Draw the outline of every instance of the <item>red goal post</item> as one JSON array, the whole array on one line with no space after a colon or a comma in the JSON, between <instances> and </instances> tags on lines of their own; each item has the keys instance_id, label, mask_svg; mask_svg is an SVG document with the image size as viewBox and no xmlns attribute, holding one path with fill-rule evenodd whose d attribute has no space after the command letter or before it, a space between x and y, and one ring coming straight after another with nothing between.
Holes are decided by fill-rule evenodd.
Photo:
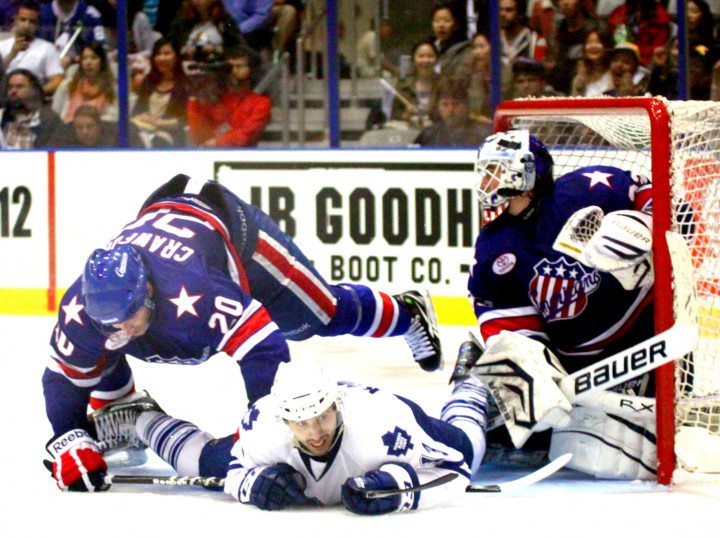
<instances>
[{"instance_id":1,"label":"red goal post","mask_svg":"<svg viewBox=\"0 0 720 538\"><path fill-rule=\"evenodd\" d=\"M495 112L494 131L526 127L547 145L556 161L555 177L584 165L608 164L649 176L653 183L653 227L655 278L655 330L661 333L674 323L672 270L664 234L666 230L678 230L677 221L685 217L695 219L694 231L687 239L692 252L697 291L701 297L701 340L692 362L681 361L658 368L656 374L658 482L669 485L678 461L676 455L682 453L681 465L689 471L705 465L686 462L713 456L700 454L693 446L700 437L692 437L684 453L676 449L676 436L691 427L714 442L720 442L719 418L720 414L720 355L717 348L720 312L720 266L716 263L720 258L720 103L704 102L673 102L660 98L551 98L520 100L503 102Z\"/></svg>"}]
</instances>

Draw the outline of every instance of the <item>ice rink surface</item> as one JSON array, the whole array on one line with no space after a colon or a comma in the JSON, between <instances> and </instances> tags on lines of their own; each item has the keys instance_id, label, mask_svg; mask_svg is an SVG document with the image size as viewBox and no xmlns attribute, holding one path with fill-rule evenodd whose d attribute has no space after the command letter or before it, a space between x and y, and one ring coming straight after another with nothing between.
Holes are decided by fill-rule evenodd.
<instances>
[{"instance_id":1,"label":"ice rink surface","mask_svg":"<svg viewBox=\"0 0 720 538\"><path fill-rule=\"evenodd\" d=\"M486 493L466 494L446 508L376 517L357 517L340 507L295 509L272 513L241 505L222 493L198 489L139 486L116 486L102 494L60 493L43 466L44 447L51 433L44 411L41 378L48 357L47 346L54 319L50 317L0 317L0 536L4 538L32 537L61 538L253 536L302 536L323 537L440 536L444 538L568 536L585 538L589 536L677 536L717 535L720 524L720 477L680 476L682 482L667 489L652 483L597 481L565 469L546 481L513 494ZM313 354L336 377L382 386L414 399L435 416L448 392L447 380L456 350L468 331L457 327L441 327L446 359L445 371L428 374L415 367L403 339L370 340L353 338L317 339L291 346L294 355ZM217 437L236 430L246 402L238 367L226 356L220 354L201 366L156 365L131 359L137 389L147 389L169 414L194 422ZM496 483L519 477L528 471L481 470L474 483Z\"/></svg>"}]
</instances>

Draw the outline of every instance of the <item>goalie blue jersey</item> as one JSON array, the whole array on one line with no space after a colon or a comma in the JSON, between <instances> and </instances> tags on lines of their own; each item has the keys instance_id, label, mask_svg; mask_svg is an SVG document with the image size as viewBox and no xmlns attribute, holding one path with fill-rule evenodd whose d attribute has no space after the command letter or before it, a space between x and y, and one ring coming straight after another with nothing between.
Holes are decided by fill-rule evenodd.
<instances>
[{"instance_id":1,"label":"goalie blue jersey","mask_svg":"<svg viewBox=\"0 0 720 538\"><path fill-rule=\"evenodd\" d=\"M202 363L216 353L224 352L237 361L244 379L248 398L251 402L268 393L279 363L290 360L287 343L264 306L243 289L241 255L227 238L223 224L203 201L190 197L176 198L146 208L136 220L128 224L108 245L129 244L138 251L148 271L155 308L149 328L145 334L128 342L111 337L93 322L85 312L80 277L73 283L64 296L59 307L59 318L51 337L49 362L43 380L48 415L56 435L75 427L84 427L88 402L96 408L133 390L132 374L125 358L126 354L148 362L193 365Z\"/></svg>"},{"instance_id":2,"label":"goalie blue jersey","mask_svg":"<svg viewBox=\"0 0 720 538\"><path fill-rule=\"evenodd\" d=\"M519 216L504 214L482 229L476 241L474 265L471 270L468 286L482 338L486 342L503 330L515 331L529 337L541 340L555 352L568 372L573 372L605 356L623 349L653 335L652 286L626 291L612 274L601 272L553 249L553 243L570 216L578 210L591 205L598 206L606 213L618 210L632 209L651 212L651 184L647 178L610 166L591 166L560 176L551 192L540 199L534 208Z\"/></svg>"}]
</instances>

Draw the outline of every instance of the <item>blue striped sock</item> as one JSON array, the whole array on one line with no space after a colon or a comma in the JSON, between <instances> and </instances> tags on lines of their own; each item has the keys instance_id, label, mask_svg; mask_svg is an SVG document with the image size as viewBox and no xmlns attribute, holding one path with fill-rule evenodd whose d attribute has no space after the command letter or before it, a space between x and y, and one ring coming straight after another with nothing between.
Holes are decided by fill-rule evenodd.
<instances>
[{"instance_id":1,"label":"blue striped sock","mask_svg":"<svg viewBox=\"0 0 720 538\"><path fill-rule=\"evenodd\" d=\"M472 466L473 474L479 467L486 448L485 435L487 419L489 391L481 381L475 376L471 376L456 383L453 389L450 399L445 403L440 416L441 420L453 425L465 432L473 447L474 455Z\"/></svg>"},{"instance_id":2,"label":"blue striped sock","mask_svg":"<svg viewBox=\"0 0 720 538\"><path fill-rule=\"evenodd\" d=\"M213 438L193 424L155 411L149 411L141 414L138 418L136 426L139 437L155 452L181 475L196 476L199 472L199 461L202 449Z\"/></svg>"}]
</instances>

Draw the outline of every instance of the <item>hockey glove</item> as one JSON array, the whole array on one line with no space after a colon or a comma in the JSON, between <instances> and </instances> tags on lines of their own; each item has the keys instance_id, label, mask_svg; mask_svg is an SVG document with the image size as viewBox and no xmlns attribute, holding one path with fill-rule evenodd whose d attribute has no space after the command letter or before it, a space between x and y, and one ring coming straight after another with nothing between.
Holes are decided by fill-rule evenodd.
<instances>
[{"instance_id":1,"label":"hockey glove","mask_svg":"<svg viewBox=\"0 0 720 538\"><path fill-rule=\"evenodd\" d=\"M109 485L104 483L107 466L96 442L86 430L74 429L49 442L46 449L54 458L51 469L52 476L56 481L59 488L64 491L102 491L108 489Z\"/></svg>"},{"instance_id":2,"label":"hockey glove","mask_svg":"<svg viewBox=\"0 0 720 538\"><path fill-rule=\"evenodd\" d=\"M381 466L380 469L371 471L360 477L349 478L342 486L341 493L344 506L352 512L361 515L379 515L399 511L416 510L420 496L420 492L408 492L380 498L366 498L366 492L373 490L386 490L400 488L409 488L419 485L418 477L414 469L408 463L388 463Z\"/></svg>"},{"instance_id":3,"label":"hockey glove","mask_svg":"<svg viewBox=\"0 0 720 538\"><path fill-rule=\"evenodd\" d=\"M280 510L288 506L296 505L298 506L306 504L308 500L304 493L306 485L303 476L288 464L282 463L270 466L261 466L248 469L245 477L240 484L238 494L238 500L245 504L252 504L263 510Z\"/></svg>"}]
</instances>

